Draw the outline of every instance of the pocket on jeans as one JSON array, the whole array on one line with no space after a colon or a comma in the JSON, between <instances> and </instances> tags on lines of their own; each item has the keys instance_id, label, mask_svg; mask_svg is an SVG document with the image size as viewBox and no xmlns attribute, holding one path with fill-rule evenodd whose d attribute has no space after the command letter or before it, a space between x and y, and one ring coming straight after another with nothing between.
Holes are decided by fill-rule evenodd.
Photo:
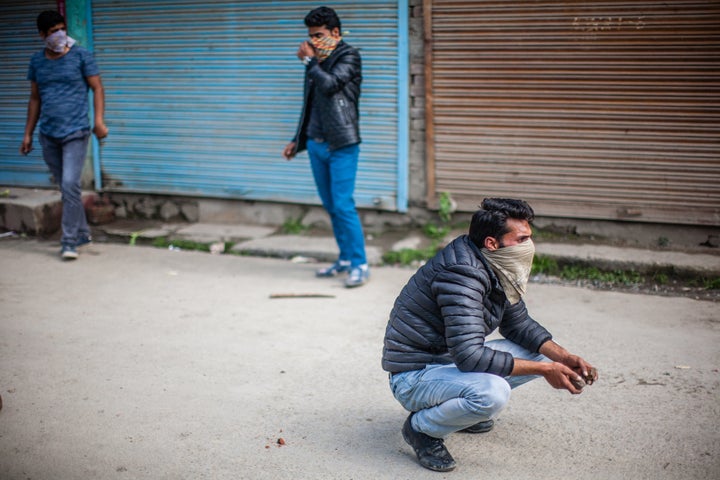
<instances>
[{"instance_id":1,"label":"pocket on jeans","mask_svg":"<svg viewBox=\"0 0 720 480\"><path fill-rule=\"evenodd\" d=\"M390 387L394 397L404 406L407 402L408 398L410 397L411 393L414 388L414 384L408 381L406 377L407 376L407 372L401 374L395 375L393 377L390 381Z\"/></svg>"}]
</instances>

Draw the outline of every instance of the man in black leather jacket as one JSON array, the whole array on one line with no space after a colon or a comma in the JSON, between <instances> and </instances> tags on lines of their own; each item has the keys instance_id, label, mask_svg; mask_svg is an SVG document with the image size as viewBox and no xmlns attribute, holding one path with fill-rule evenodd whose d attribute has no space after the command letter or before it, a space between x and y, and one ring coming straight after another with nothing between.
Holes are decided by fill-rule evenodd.
<instances>
[{"instance_id":1,"label":"man in black leather jacket","mask_svg":"<svg viewBox=\"0 0 720 480\"><path fill-rule=\"evenodd\" d=\"M572 354L553 341L550 333L529 316L523 299L534 252L530 223L534 215L530 206L519 199L484 199L481 209L473 215L469 234L458 237L415 273L395 301L386 330L382 361L383 368L390 373L390 386L394 396L411 413L402 429L404 440L413 447L422 466L437 471L450 471L457 465L444 445L443 438L456 431L475 433L487 432L494 426L494 419L509 401L511 389L541 376L555 388L568 390L572 394L580 394L584 382L591 385L597 378L596 370L579 356ZM497 329L505 339L486 341L486 337Z\"/></svg>"},{"instance_id":2,"label":"man in black leather jacket","mask_svg":"<svg viewBox=\"0 0 720 480\"><path fill-rule=\"evenodd\" d=\"M311 42L302 42L296 54L305 66L304 103L297 130L293 140L283 149L283 156L289 161L299 152L307 149L318 193L325 209L330 216L334 235L340 251L338 260L332 266L316 271L317 277L334 277L342 273L349 273L345 283L346 287L356 287L368 282L369 276L362 226L353 199L360 144L358 102L360 97L361 71L361 58L359 52L342 40L340 20L332 8L320 7L311 11L305 19Z\"/></svg>"}]
</instances>

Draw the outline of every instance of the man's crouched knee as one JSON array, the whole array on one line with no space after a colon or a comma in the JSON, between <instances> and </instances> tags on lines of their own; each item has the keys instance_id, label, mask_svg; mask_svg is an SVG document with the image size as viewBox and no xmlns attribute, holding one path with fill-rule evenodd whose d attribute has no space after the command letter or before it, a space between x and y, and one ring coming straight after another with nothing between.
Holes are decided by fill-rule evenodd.
<instances>
[{"instance_id":1,"label":"man's crouched knee","mask_svg":"<svg viewBox=\"0 0 720 480\"><path fill-rule=\"evenodd\" d=\"M488 376L481 383L469 385L463 397L467 403L468 408L482 420L493 418L505 407L510 398L511 388L508 382L504 378L490 374L483 374ZM490 385L488 389L488 382Z\"/></svg>"}]
</instances>

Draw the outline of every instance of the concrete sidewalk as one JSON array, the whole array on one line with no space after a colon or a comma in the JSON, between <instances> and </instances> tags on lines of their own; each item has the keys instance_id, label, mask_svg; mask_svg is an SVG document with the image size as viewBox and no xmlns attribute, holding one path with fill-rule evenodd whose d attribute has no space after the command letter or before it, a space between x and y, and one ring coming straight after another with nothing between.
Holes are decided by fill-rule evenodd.
<instances>
[{"instance_id":1,"label":"concrete sidewalk","mask_svg":"<svg viewBox=\"0 0 720 480\"><path fill-rule=\"evenodd\" d=\"M182 240L203 243L233 242L232 252L246 255L285 258L306 257L323 262L331 262L337 258L338 252L333 236L276 235L276 229L271 227L201 223L186 225L151 222L119 221L112 224L98 227L98 231L117 241L124 242L134 238L149 241L161 237L170 240ZM650 272L663 269L671 269L677 273L687 275L720 276L720 251L707 248L711 253L690 253L668 250L655 250L592 244L573 244L536 241L536 249L538 254L571 263L581 262L614 269L633 269L640 272ZM380 247L368 245L367 252L370 265L379 265L386 250ZM421 243L415 232L411 232L409 237L400 240L386 248L396 250Z\"/></svg>"},{"instance_id":2,"label":"concrete sidewalk","mask_svg":"<svg viewBox=\"0 0 720 480\"><path fill-rule=\"evenodd\" d=\"M232 253L254 256L285 258L300 258L308 261L331 262L337 258L338 252L336 244L330 233L326 236L280 235L277 227L244 224L192 223L164 223L160 221L120 220L93 228L97 240L123 243L150 242L161 237L170 240L180 240L208 244L233 243ZM623 269L649 273L657 271L670 271L675 274L686 276L720 277L720 249L708 247L703 249L702 253L696 250L690 253L671 249L659 249L655 250L592 244L573 244L536 240L537 253L565 263L586 263L606 269ZM35 228L40 234L59 228L60 196L56 191L12 188L12 197L0 197L1 226L10 229ZM371 243L367 246L368 261L372 265L380 265L385 251L415 247L424 241L416 231L409 231L408 236L388 245L378 246Z\"/></svg>"}]
</instances>

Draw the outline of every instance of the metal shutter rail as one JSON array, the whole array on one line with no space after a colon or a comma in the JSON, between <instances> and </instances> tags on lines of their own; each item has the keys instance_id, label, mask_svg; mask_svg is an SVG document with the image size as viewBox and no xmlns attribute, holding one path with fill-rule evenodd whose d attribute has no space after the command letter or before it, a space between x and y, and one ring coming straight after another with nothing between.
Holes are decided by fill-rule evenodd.
<instances>
[{"instance_id":1,"label":"metal shutter rail","mask_svg":"<svg viewBox=\"0 0 720 480\"><path fill-rule=\"evenodd\" d=\"M434 194L449 190L462 209L474 210L485 196L509 196L527 199L543 216L610 219L720 226L720 1L630 2L626 1L566 2L555 1L471 2L432 0L432 126Z\"/></svg>"},{"instance_id":2,"label":"metal shutter rail","mask_svg":"<svg viewBox=\"0 0 720 480\"><path fill-rule=\"evenodd\" d=\"M0 26L4 34L0 37L0 49L3 57L0 72L0 147L0 185L16 186L45 187L51 186L49 171L42 158L41 150L37 137L37 128L33 144L34 150L27 156L20 155L19 150L23 137L27 114L27 108L30 92L30 82L26 80L30 59L32 55L43 48L43 43L38 34L36 23L37 15L44 10L56 9L56 1L25 1L4 4L0 10Z\"/></svg>"},{"instance_id":3,"label":"metal shutter rail","mask_svg":"<svg viewBox=\"0 0 720 480\"><path fill-rule=\"evenodd\" d=\"M103 180L105 190L182 194L319 204L306 153L287 163L281 156L282 147L292 138L301 107L304 68L294 55L300 42L308 37L302 18L316 4L290 1L238 2L156 1L152 2L93 0L94 45L106 88L107 118L111 133L101 155ZM397 209L398 171L398 2L386 1L357 2L341 1L332 3L341 18L348 43L360 49L363 56L363 89L360 105L362 142L356 193L357 204L391 210Z\"/></svg>"}]
</instances>

